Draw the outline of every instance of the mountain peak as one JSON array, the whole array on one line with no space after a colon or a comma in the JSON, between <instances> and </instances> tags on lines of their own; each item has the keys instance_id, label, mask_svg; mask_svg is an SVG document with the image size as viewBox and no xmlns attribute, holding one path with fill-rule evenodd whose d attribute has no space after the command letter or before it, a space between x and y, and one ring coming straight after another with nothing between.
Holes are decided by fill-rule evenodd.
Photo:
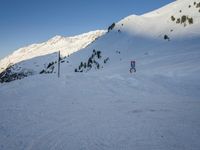
<instances>
[{"instance_id":1,"label":"mountain peak","mask_svg":"<svg viewBox=\"0 0 200 150\"><path fill-rule=\"evenodd\" d=\"M63 37L59 35L57 35L53 37L49 40L47 41L56 41L61 39Z\"/></svg>"}]
</instances>

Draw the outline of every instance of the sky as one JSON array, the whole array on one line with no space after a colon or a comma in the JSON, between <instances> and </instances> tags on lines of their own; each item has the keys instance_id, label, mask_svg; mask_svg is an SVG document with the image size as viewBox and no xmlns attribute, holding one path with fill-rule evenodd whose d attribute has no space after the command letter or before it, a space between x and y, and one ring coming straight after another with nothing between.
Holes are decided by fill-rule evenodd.
<instances>
[{"instance_id":1,"label":"sky","mask_svg":"<svg viewBox=\"0 0 200 150\"><path fill-rule=\"evenodd\" d=\"M136 14L139 15L151 11L167 4L174 0L0 0L0 59L10 54L19 48L30 45L30 44L43 42L57 35L66 36L71 36L76 35L94 30L101 29L106 29L109 25L122 19L123 18L132 14Z\"/></svg>"}]
</instances>

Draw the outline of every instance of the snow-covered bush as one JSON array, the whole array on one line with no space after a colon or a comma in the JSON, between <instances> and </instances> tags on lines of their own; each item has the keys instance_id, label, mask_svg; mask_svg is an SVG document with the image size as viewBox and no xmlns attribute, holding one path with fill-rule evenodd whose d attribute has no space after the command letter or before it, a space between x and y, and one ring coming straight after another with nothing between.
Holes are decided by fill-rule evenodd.
<instances>
[{"instance_id":1,"label":"snow-covered bush","mask_svg":"<svg viewBox=\"0 0 200 150\"><path fill-rule=\"evenodd\" d=\"M78 68L79 69L75 69L75 72L86 72L92 69L93 68L98 69L103 68L102 64L104 63L105 64L109 59L107 58L103 60L100 58L102 58L102 54L101 56L102 52L100 51L96 51L95 48L92 52L91 56L89 57L87 62L81 62Z\"/></svg>"},{"instance_id":2,"label":"snow-covered bush","mask_svg":"<svg viewBox=\"0 0 200 150\"><path fill-rule=\"evenodd\" d=\"M176 22L178 24L181 22L179 17Z\"/></svg>"},{"instance_id":3,"label":"snow-covered bush","mask_svg":"<svg viewBox=\"0 0 200 150\"><path fill-rule=\"evenodd\" d=\"M197 2L196 8L200 8L200 1L198 4Z\"/></svg>"},{"instance_id":4,"label":"snow-covered bush","mask_svg":"<svg viewBox=\"0 0 200 150\"><path fill-rule=\"evenodd\" d=\"M171 16L171 20L174 21L177 19L173 16Z\"/></svg>"},{"instance_id":5,"label":"snow-covered bush","mask_svg":"<svg viewBox=\"0 0 200 150\"><path fill-rule=\"evenodd\" d=\"M109 59L109 58L108 56L105 60L104 58L104 64L106 64Z\"/></svg>"},{"instance_id":6,"label":"snow-covered bush","mask_svg":"<svg viewBox=\"0 0 200 150\"><path fill-rule=\"evenodd\" d=\"M181 24L184 23L186 23L187 17L188 16L183 15L181 18Z\"/></svg>"},{"instance_id":7,"label":"snow-covered bush","mask_svg":"<svg viewBox=\"0 0 200 150\"><path fill-rule=\"evenodd\" d=\"M164 35L164 39L169 41L170 39L168 35Z\"/></svg>"},{"instance_id":8,"label":"snow-covered bush","mask_svg":"<svg viewBox=\"0 0 200 150\"><path fill-rule=\"evenodd\" d=\"M7 69L0 74L0 83L9 82L16 80L22 79L31 75L33 75L33 71L25 69L24 69L19 72L14 72L13 69L14 65L7 68Z\"/></svg>"},{"instance_id":9,"label":"snow-covered bush","mask_svg":"<svg viewBox=\"0 0 200 150\"><path fill-rule=\"evenodd\" d=\"M101 57L101 51L97 51L97 58L100 59Z\"/></svg>"},{"instance_id":10,"label":"snow-covered bush","mask_svg":"<svg viewBox=\"0 0 200 150\"><path fill-rule=\"evenodd\" d=\"M40 74L49 74L53 73L53 72L55 68L55 66L54 66L57 62L56 60L55 62L51 62L46 66L48 67L44 68L41 72L40 70Z\"/></svg>"},{"instance_id":11,"label":"snow-covered bush","mask_svg":"<svg viewBox=\"0 0 200 150\"><path fill-rule=\"evenodd\" d=\"M193 18L187 18L189 23L189 24L193 24Z\"/></svg>"},{"instance_id":12,"label":"snow-covered bush","mask_svg":"<svg viewBox=\"0 0 200 150\"><path fill-rule=\"evenodd\" d=\"M185 27L187 24L193 24L193 18L191 17L189 17L185 15L184 15L182 16L180 17L182 18L177 18L176 23L179 24L184 24ZM172 20L176 17L171 16L171 20Z\"/></svg>"}]
</instances>

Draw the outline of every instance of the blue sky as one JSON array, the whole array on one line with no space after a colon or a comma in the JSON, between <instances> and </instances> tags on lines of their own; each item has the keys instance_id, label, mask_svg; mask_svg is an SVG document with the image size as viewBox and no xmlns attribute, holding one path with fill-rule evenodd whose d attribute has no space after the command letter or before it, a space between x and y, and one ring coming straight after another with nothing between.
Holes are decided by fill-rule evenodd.
<instances>
[{"instance_id":1,"label":"blue sky","mask_svg":"<svg viewBox=\"0 0 200 150\"><path fill-rule=\"evenodd\" d=\"M98 29L106 29L112 22L116 22L125 17L132 14L142 14L160 7L173 1L173 0L108 0L0 0L0 59L4 57L19 48L31 44L45 41L52 37L56 35L70 36Z\"/></svg>"}]
</instances>

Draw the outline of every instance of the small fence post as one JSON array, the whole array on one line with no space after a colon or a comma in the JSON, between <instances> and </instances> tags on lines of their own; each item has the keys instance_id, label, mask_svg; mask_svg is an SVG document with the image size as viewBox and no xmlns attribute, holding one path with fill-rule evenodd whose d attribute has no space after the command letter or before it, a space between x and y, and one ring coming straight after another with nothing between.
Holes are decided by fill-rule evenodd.
<instances>
[{"instance_id":1,"label":"small fence post","mask_svg":"<svg viewBox=\"0 0 200 150\"><path fill-rule=\"evenodd\" d=\"M58 51L58 79L60 76L60 51Z\"/></svg>"}]
</instances>

